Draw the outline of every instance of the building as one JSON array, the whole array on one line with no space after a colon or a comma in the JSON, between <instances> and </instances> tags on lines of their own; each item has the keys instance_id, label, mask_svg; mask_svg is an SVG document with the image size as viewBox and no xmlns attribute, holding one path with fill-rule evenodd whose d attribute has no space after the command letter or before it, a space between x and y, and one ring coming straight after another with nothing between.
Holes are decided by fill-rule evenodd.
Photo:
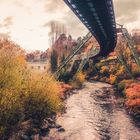
<instances>
[{"instance_id":1,"label":"building","mask_svg":"<svg viewBox=\"0 0 140 140\"><path fill-rule=\"evenodd\" d=\"M41 73L45 72L49 70L49 63L47 62L27 62L27 69L31 71L32 73L32 71L36 72Z\"/></svg>"}]
</instances>

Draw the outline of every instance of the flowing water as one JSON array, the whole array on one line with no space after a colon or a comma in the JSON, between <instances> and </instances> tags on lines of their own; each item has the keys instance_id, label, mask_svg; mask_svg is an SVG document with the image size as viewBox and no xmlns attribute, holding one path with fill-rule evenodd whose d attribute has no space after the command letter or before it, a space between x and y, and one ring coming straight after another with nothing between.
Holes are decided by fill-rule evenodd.
<instances>
[{"instance_id":1,"label":"flowing water","mask_svg":"<svg viewBox=\"0 0 140 140\"><path fill-rule=\"evenodd\" d=\"M126 113L125 109L121 108L117 105L114 103L115 99L113 93L108 92L104 92L103 88L112 88L111 85L99 82L86 82L83 89L77 90L77 94L72 95L71 97L67 99L66 104L67 108L66 113L61 116L63 117L58 118L57 122L65 128L65 132L58 133L54 132L53 133L52 135L57 135L60 139L67 140L140 140L140 133L139 129L135 126L135 124L128 114Z\"/></svg>"}]
</instances>

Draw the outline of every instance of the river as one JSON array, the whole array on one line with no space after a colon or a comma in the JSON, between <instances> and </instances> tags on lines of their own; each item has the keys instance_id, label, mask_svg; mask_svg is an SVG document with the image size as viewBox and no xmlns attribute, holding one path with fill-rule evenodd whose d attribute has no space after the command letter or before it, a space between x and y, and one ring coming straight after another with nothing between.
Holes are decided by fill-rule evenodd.
<instances>
[{"instance_id":1,"label":"river","mask_svg":"<svg viewBox=\"0 0 140 140\"><path fill-rule=\"evenodd\" d=\"M79 90L75 90L76 94L74 94L67 99L66 101L66 105L67 109L65 114L58 118L57 123L63 126L65 130L66 131L62 132L52 131L51 134L59 139L66 140L140 140L140 132L139 127L138 129L130 116L129 116L124 108L119 106L115 103L115 97L113 93L109 92L110 90L107 89L112 89L112 86L108 84L99 82L93 82L95 81L91 82L85 82L83 88Z\"/></svg>"}]
</instances>

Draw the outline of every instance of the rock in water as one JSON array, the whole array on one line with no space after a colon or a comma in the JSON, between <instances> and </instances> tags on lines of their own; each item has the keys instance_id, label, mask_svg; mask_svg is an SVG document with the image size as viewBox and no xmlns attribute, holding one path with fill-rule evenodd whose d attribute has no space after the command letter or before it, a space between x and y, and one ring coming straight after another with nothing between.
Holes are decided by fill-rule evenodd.
<instances>
[{"instance_id":1,"label":"rock in water","mask_svg":"<svg viewBox=\"0 0 140 140\"><path fill-rule=\"evenodd\" d=\"M58 128L58 132L65 132L65 129L63 127L59 127L61 128Z\"/></svg>"}]
</instances>

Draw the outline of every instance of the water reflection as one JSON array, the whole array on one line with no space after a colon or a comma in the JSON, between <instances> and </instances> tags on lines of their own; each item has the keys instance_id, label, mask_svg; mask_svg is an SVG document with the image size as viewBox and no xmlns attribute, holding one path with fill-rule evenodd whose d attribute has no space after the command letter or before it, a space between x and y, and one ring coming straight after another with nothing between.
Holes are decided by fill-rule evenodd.
<instances>
[{"instance_id":1,"label":"water reflection","mask_svg":"<svg viewBox=\"0 0 140 140\"><path fill-rule=\"evenodd\" d=\"M110 85L102 83L96 82L87 82L86 81L85 86L82 90L77 91L78 93L71 96L67 101L67 113L58 119L58 123L62 125L65 129L66 131L62 133L55 133L60 139L69 140L140 140L140 133L138 129L130 118L125 111L125 110L114 105L114 95L108 92L104 92L102 89L106 87L107 88L112 88Z\"/></svg>"}]
</instances>

